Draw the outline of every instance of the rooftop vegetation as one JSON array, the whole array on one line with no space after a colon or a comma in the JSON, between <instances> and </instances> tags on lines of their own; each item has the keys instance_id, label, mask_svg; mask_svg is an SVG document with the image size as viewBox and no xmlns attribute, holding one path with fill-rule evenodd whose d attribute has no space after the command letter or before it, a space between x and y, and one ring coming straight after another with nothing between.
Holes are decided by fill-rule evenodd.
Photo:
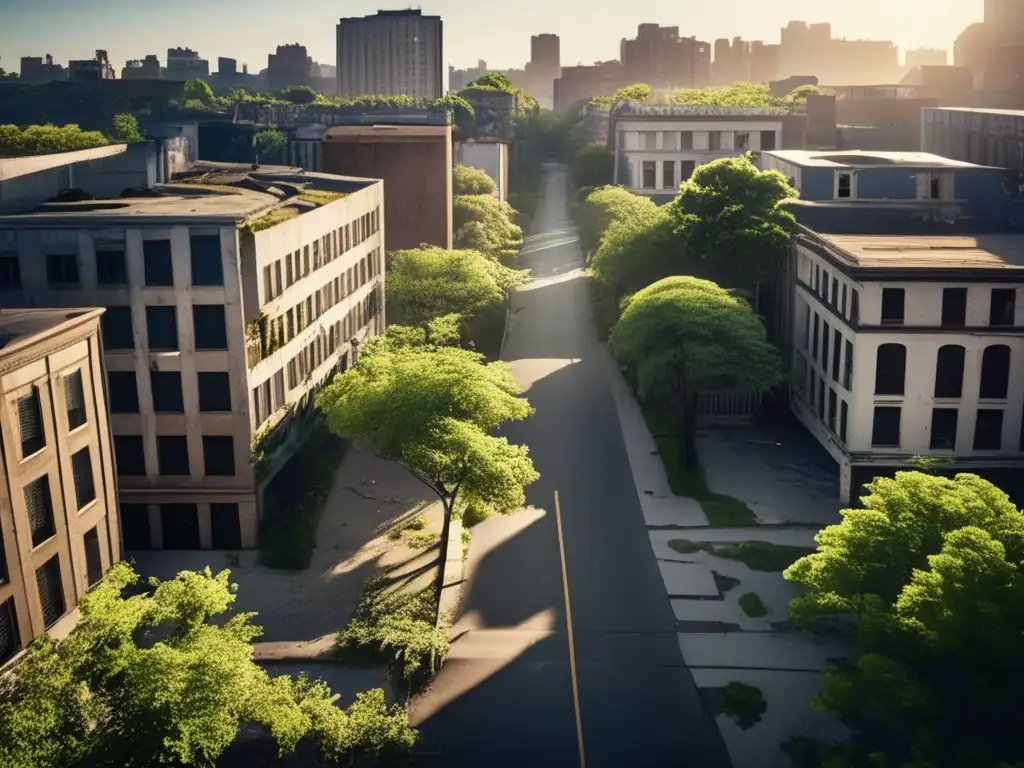
<instances>
[{"instance_id":1,"label":"rooftop vegetation","mask_svg":"<svg viewBox=\"0 0 1024 768\"><path fill-rule=\"evenodd\" d=\"M347 197L350 193L325 190L313 189L306 189L297 196L299 200L313 204L320 207Z\"/></svg>"},{"instance_id":2,"label":"rooftop vegetation","mask_svg":"<svg viewBox=\"0 0 1024 768\"><path fill-rule=\"evenodd\" d=\"M105 146L110 144L133 143L143 140L136 119L130 114L119 114L114 117L107 135L100 131L83 131L77 124L57 125L33 125L22 129L15 125L0 125L0 157L26 156L43 155L82 150Z\"/></svg>"},{"instance_id":3,"label":"rooftop vegetation","mask_svg":"<svg viewBox=\"0 0 1024 768\"><path fill-rule=\"evenodd\" d=\"M244 225L243 230L253 234L270 228L278 224L296 217L299 215L298 209L293 206L288 206L276 209L258 218L248 222Z\"/></svg>"},{"instance_id":4,"label":"rooftop vegetation","mask_svg":"<svg viewBox=\"0 0 1024 768\"><path fill-rule=\"evenodd\" d=\"M790 109L805 101L809 93L817 93L818 89L813 86L802 86L783 97L774 97L767 86L742 82L732 86L674 90L655 98L651 87L641 82L620 89L611 97L593 97L588 105L609 109L621 100L630 100L646 103L680 106L704 106L750 108L777 108Z\"/></svg>"}]
</instances>

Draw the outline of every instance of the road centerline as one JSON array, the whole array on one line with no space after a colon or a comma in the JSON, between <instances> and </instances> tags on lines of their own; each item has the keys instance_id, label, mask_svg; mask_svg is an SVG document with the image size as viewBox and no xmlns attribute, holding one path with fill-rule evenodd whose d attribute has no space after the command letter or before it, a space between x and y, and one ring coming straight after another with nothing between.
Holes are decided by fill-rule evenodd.
<instances>
[{"instance_id":1,"label":"road centerline","mask_svg":"<svg viewBox=\"0 0 1024 768\"><path fill-rule=\"evenodd\" d=\"M563 582L570 670L580 763L580 768L586 768L586 763L577 675L573 628L570 597L560 507L558 490L554 490L554 501L557 535L559 547L561 572Z\"/></svg>"}]
</instances>

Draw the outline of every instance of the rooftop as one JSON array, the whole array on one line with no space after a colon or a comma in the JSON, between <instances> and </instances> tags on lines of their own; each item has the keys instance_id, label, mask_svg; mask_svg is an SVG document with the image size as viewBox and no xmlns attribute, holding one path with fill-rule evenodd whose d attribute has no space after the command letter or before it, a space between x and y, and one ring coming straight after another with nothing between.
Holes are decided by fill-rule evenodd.
<instances>
[{"instance_id":1,"label":"rooftop","mask_svg":"<svg viewBox=\"0 0 1024 768\"><path fill-rule=\"evenodd\" d=\"M740 107L709 105L678 105L650 104L633 101L621 101L612 111L611 116L617 118L628 118L633 117L656 118L725 117L748 117L785 116L791 113L790 109L778 107Z\"/></svg>"},{"instance_id":2,"label":"rooftop","mask_svg":"<svg viewBox=\"0 0 1024 768\"><path fill-rule=\"evenodd\" d=\"M775 150L762 153L802 167L815 167L837 169L853 169L897 166L915 168L979 168L984 167L975 164L956 160L925 152L904 152L849 150L845 151L827 150Z\"/></svg>"},{"instance_id":3,"label":"rooftop","mask_svg":"<svg viewBox=\"0 0 1024 768\"><path fill-rule=\"evenodd\" d=\"M8 355L31 344L34 338L73 321L80 321L91 316L99 316L104 310L87 308L73 310L65 309L4 309L0 311L0 355Z\"/></svg>"},{"instance_id":4,"label":"rooftop","mask_svg":"<svg viewBox=\"0 0 1024 768\"><path fill-rule=\"evenodd\" d=\"M27 175L76 164L100 159L125 152L128 146L124 144L116 144L81 150L44 155L38 155L0 158L0 182Z\"/></svg>"},{"instance_id":5,"label":"rooftop","mask_svg":"<svg viewBox=\"0 0 1024 768\"><path fill-rule=\"evenodd\" d=\"M979 107L956 107L938 106L936 107L929 107L923 109L930 110L949 111L971 113L1024 117L1024 110L1003 109Z\"/></svg>"},{"instance_id":6,"label":"rooftop","mask_svg":"<svg viewBox=\"0 0 1024 768\"><path fill-rule=\"evenodd\" d=\"M166 224L170 218L203 219L211 223L239 223L256 215L276 209L290 209L287 218L314 209L373 184L374 180L317 173L285 166L260 166L254 169L251 165L200 161L175 177L173 182L148 189L128 190L119 197L98 199L83 195L66 194L63 198L40 204L31 211L0 216L0 224L80 224L87 221L96 226L112 218L132 217L139 224L149 223Z\"/></svg>"},{"instance_id":7,"label":"rooftop","mask_svg":"<svg viewBox=\"0 0 1024 768\"><path fill-rule=\"evenodd\" d=\"M846 235L814 233L814 237L840 252L850 267L912 269L1024 269L1024 235L1003 233L971 236L943 235L928 236L912 235Z\"/></svg>"}]
</instances>

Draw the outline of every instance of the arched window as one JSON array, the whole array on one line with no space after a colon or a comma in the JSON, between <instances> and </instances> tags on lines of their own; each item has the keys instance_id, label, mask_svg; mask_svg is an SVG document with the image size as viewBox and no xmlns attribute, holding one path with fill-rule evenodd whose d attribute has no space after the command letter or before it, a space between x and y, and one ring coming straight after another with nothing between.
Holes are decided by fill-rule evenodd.
<instances>
[{"instance_id":1,"label":"arched window","mask_svg":"<svg viewBox=\"0 0 1024 768\"><path fill-rule=\"evenodd\" d=\"M905 390L906 348L901 344L882 344L877 350L875 395L903 395Z\"/></svg>"},{"instance_id":2,"label":"arched window","mask_svg":"<svg viewBox=\"0 0 1024 768\"><path fill-rule=\"evenodd\" d=\"M965 347L958 345L945 345L940 348L937 355L934 398L958 398L962 397L962 391L965 357Z\"/></svg>"},{"instance_id":3,"label":"arched window","mask_svg":"<svg viewBox=\"0 0 1024 768\"><path fill-rule=\"evenodd\" d=\"M993 345L986 348L983 354L979 398L984 399L1003 399L1007 398L1011 351L1008 345Z\"/></svg>"}]
</instances>

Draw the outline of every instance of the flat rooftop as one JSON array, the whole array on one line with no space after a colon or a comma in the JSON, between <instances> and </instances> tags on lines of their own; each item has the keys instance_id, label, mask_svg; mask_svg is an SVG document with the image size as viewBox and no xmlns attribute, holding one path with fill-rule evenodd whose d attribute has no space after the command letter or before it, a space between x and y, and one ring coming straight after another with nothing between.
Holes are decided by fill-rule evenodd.
<instances>
[{"instance_id":1,"label":"flat rooftop","mask_svg":"<svg viewBox=\"0 0 1024 768\"><path fill-rule=\"evenodd\" d=\"M41 155L31 155L11 157L0 157L0 182L23 176L72 165L79 163L88 162L123 153L128 149L126 144L114 144L81 150Z\"/></svg>"},{"instance_id":2,"label":"flat rooftop","mask_svg":"<svg viewBox=\"0 0 1024 768\"><path fill-rule=\"evenodd\" d=\"M80 320L91 314L99 315L103 310L91 308L73 309L0 309L0 356L11 353L32 343L33 338L47 333L73 321Z\"/></svg>"},{"instance_id":3,"label":"flat rooftop","mask_svg":"<svg viewBox=\"0 0 1024 768\"><path fill-rule=\"evenodd\" d=\"M774 150L761 153L801 167L812 167L838 169L857 169L877 167L940 168L981 168L986 166L956 160L925 152L906 152L855 150L838 151L832 150Z\"/></svg>"},{"instance_id":4,"label":"flat rooftop","mask_svg":"<svg viewBox=\"0 0 1024 768\"><path fill-rule=\"evenodd\" d=\"M255 169L249 164L216 163L200 161L174 177L173 182L146 189L130 190L118 197L108 198L68 195L61 199L42 203L30 211L0 216L0 224L69 224L76 222L105 223L112 218L133 218L142 223L167 223L167 219L201 219L213 222L242 222L258 214L282 207L292 208L299 214L373 185L376 180L317 173L286 166L260 166Z\"/></svg>"},{"instance_id":5,"label":"flat rooftop","mask_svg":"<svg viewBox=\"0 0 1024 768\"><path fill-rule=\"evenodd\" d=\"M699 104L681 105L651 104L634 101L620 102L611 112L611 116L617 119L641 118L646 119L678 119L708 117L754 118L759 117L783 117L792 113L790 109L778 107L754 107L703 105Z\"/></svg>"},{"instance_id":6,"label":"flat rooftop","mask_svg":"<svg viewBox=\"0 0 1024 768\"><path fill-rule=\"evenodd\" d=\"M850 267L912 269L1001 269L1024 270L1024 234L996 234L971 236L869 235L852 235L824 234L815 232L814 237L841 252Z\"/></svg>"},{"instance_id":7,"label":"flat rooftop","mask_svg":"<svg viewBox=\"0 0 1024 768\"><path fill-rule=\"evenodd\" d=\"M931 110L957 112L981 114L988 114L1005 116L1024 117L1024 110L1001 109L995 108L973 107L958 107L939 106L935 107L929 107L923 109Z\"/></svg>"}]
</instances>

